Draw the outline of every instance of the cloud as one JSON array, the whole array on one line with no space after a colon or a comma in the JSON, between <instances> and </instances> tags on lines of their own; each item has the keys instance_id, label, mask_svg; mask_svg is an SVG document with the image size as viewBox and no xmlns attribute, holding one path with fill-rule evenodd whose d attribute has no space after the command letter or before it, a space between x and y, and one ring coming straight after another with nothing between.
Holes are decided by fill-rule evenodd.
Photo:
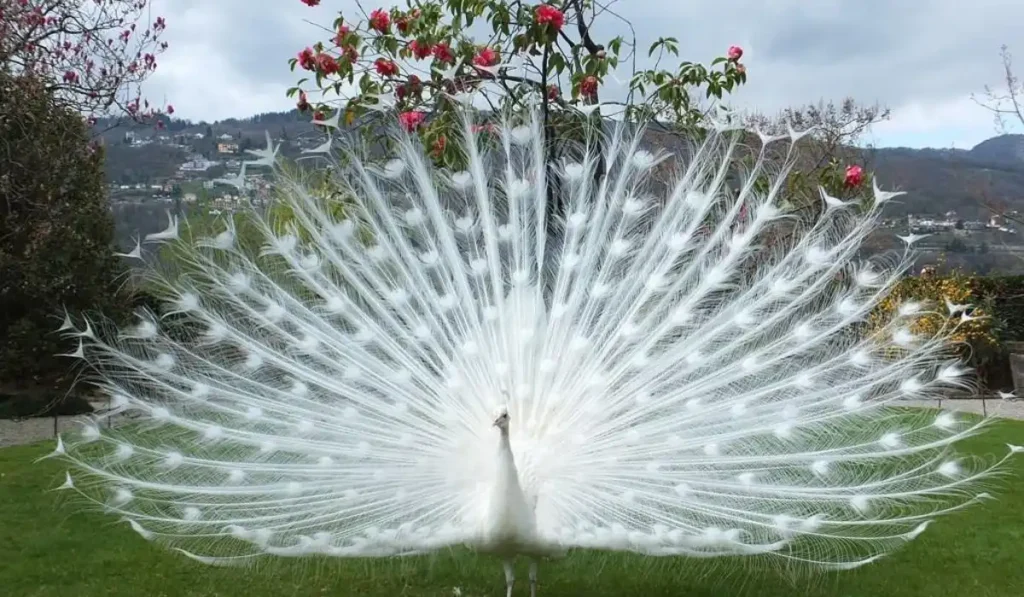
<instances>
[{"instance_id":1,"label":"cloud","mask_svg":"<svg viewBox=\"0 0 1024 597\"><path fill-rule=\"evenodd\" d=\"M638 67L648 67L647 47L660 36L678 37L682 58L705 63L734 43L743 46L750 75L748 84L733 95L734 106L773 114L785 107L852 96L864 103L879 102L893 108L893 120L876 128L873 140L880 145L930 145L968 147L996 133L988 114L968 99L970 95L1000 81L999 46L1019 38L1019 23L1024 21L1024 4L996 0L933 0L925 4L887 0L772 0L751 0L680 2L676 0L620 0L598 19L595 37L633 36L625 21L631 22L637 39ZM148 97L173 103L181 116L197 120L211 120L290 108L294 103L284 92L300 78L286 64L301 48L328 37L325 31L340 10L350 16L359 14L354 0L326 0L313 9L296 0L255 3L250 0L153 0L154 13L167 16L169 48L146 89Z\"/></svg>"},{"instance_id":2,"label":"cloud","mask_svg":"<svg viewBox=\"0 0 1024 597\"><path fill-rule=\"evenodd\" d=\"M991 113L980 108L978 104L968 96L941 101L924 102L916 101L903 105L894 112L891 120L877 125L874 129L871 141L878 145L879 139L892 140L902 140L902 144L909 146L954 147L962 149L968 149L980 141L992 136L995 125Z\"/></svg>"}]
</instances>

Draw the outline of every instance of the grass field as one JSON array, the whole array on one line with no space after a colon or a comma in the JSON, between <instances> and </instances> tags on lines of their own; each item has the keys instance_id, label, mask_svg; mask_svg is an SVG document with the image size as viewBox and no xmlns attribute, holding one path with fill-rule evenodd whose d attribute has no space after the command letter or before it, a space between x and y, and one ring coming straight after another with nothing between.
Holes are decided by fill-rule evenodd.
<instances>
[{"instance_id":1,"label":"grass field","mask_svg":"<svg viewBox=\"0 0 1024 597\"><path fill-rule=\"evenodd\" d=\"M53 450L51 442L0 450L0 597L51 596L55 597L130 596L160 597L293 596L355 595L366 596L504 596L504 581L499 561L461 551L445 552L432 557L377 561L304 560L271 562L258 568L231 569L207 567L150 544L115 519L96 513L80 513L78 503L65 501L64 494L46 491L62 483L64 467L52 460L33 465L32 460ZM675 596L700 597L722 596L939 597L1024 596L1024 457L1012 461L1012 475L991 488L997 499L935 522L921 537L887 559L850 572L795 578L773 571L753 570L740 560L660 559L580 553L561 561L541 564L539 597L584 596ZM1003 421L990 428L988 434L965 443L960 449L982 455L1004 455L1007 443L1024 443L1024 421ZM525 564L521 564L514 596L529 595Z\"/></svg>"}]
</instances>

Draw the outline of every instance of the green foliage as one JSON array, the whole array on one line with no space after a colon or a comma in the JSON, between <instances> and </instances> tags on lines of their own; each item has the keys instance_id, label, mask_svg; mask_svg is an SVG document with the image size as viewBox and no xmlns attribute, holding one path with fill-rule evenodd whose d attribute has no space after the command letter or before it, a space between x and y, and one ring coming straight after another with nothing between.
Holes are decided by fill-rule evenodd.
<instances>
[{"instance_id":1,"label":"green foliage","mask_svg":"<svg viewBox=\"0 0 1024 597\"><path fill-rule=\"evenodd\" d=\"M808 132L798 143L794 166L786 180L785 196L794 208L814 214L824 208L820 193L822 188L831 196L844 201L870 199L870 190L874 182L874 173L867 170L868 152L860 149L861 139L871 126L889 118L889 110L879 105L862 105L852 98L847 98L839 102L818 102L795 108L788 108L772 118L763 114L754 114L747 119L747 126L771 136L787 136L790 129ZM778 143L769 148L769 156L781 163L790 157L787 144ZM860 169L860 176L849 177L850 167ZM751 146L760 149L760 141L752 140ZM767 180L761 180L762 189L767 188ZM757 157L753 155L748 158L751 162Z\"/></svg>"},{"instance_id":2,"label":"green foliage","mask_svg":"<svg viewBox=\"0 0 1024 597\"><path fill-rule=\"evenodd\" d=\"M995 324L998 336L1001 341L1024 341L1024 276L1001 276L999 277L971 277L970 282L972 296L991 305L995 320Z\"/></svg>"},{"instance_id":3,"label":"green foliage","mask_svg":"<svg viewBox=\"0 0 1024 597\"><path fill-rule=\"evenodd\" d=\"M954 238L946 243L945 250L951 253L965 253L969 251L969 247L967 245L962 239L958 238Z\"/></svg>"},{"instance_id":4,"label":"green foliage","mask_svg":"<svg viewBox=\"0 0 1024 597\"><path fill-rule=\"evenodd\" d=\"M72 416L84 414L93 412L93 408L85 397L78 395L70 395L57 401L49 388L44 387L34 389L28 392L21 392L8 394L0 393L0 419L20 419L34 417Z\"/></svg>"},{"instance_id":5,"label":"green foliage","mask_svg":"<svg viewBox=\"0 0 1024 597\"><path fill-rule=\"evenodd\" d=\"M119 314L125 301L119 290L119 276L125 271L113 253L114 226L105 195L102 148L90 145L87 128L79 114L57 105L48 89L36 79L0 73L0 164L0 382L26 386L59 384L73 362L56 354L74 352L75 344L54 333L61 320L64 306L72 313L98 309L109 315Z\"/></svg>"},{"instance_id":6,"label":"green foliage","mask_svg":"<svg viewBox=\"0 0 1024 597\"><path fill-rule=\"evenodd\" d=\"M952 340L961 343L960 354L976 370L983 387L992 390L1013 388L1005 342L1024 340L1024 276L986 277L970 276L954 270L950 275L909 277L900 281L872 315L872 324L876 327L887 321L903 300L928 300L933 302L933 309L943 314L920 317L912 326L912 331L927 334L935 333L943 324L950 325L958 323L959 315L945 316L945 300L955 304L970 304L975 308L971 313L976 319L961 324Z\"/></svg>"},{"instance_id":7,"label":"green foliage","mask_svg":"<svg viewBox=\"0 0 1024 597\"><path fill-rule=\"evenodd\" d=\"M377 116L378 95L395 94L399 112L418 111L431 115L417 130L438 161L452 167L460 158L456 145L448 142L457 124L458 93L477 93L486 86L491 110L514 114L526 110L528 96L539 96L544 104L546 133L552 141L577 138L585 115L568 107L600 103L600 89L619 67L636 57L636 40L619 36L604 41L592 37L597 18L623 20L599 0L553 0L540 5L502 0L407 0L407 8L387 7L371 12L366 20L352 19L341 13L333 23L334 39L312 45L290 61L291 68L309 72L287 94L298 99L300 109L310 108L323 117L342 109L346 124L366 115ZM693 101L694 95L718 100L746 81L745 68L737 58L718 58L708 66L682 61L675 68L661 66L666 55L678 56L678 42L673 38L661 38L648 51L659 58L653 69L627 74L629 96L639 96L625 103L625 115L632 120L658 119L687 127L702 121L706 108ZM516 57L528 64L527 69L494 69ZM341 106L328 106L335 101L328 96L340 97ZM321 97L310 101L307 95L319 92ZM354 84L358 90L351 95L347 84Z\"/></svg>"}]
</instances>

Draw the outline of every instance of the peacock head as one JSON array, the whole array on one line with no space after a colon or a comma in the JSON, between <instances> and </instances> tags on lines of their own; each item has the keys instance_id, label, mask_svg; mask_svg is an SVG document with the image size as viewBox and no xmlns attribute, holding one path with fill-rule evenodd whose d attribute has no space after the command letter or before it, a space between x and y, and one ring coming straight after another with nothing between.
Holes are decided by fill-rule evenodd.
<instances>
[{"instance_id":1,"label":"peacock head","mask_svg":"<svg viewBox=\"0 0 1024 597\"><path fill-rule=\"evenodd\" d=\"M503 406L500 410L493 423L493 426L497 427L504 432L507 432L509 424L510 418L507 408Z\"/></svg>"}]
</instances>

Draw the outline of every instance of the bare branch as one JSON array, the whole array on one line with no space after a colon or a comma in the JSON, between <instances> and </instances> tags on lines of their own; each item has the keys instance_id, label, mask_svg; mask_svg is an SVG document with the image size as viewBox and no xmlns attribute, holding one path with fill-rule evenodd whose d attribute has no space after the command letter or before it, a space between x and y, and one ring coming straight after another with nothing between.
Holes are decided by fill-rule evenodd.
<instances>
[{"instance_id":1,"label":"bare branch","mask_svg":"<svg viewBox=\"0 0 1024 597\"><path fill-rule=\"evenodd\" d=\"M996 130L1004 133L1008 131L1007 117L1018 122L1022 126L1024 126L1024 87L1014 73L1012 56L1007 45L1001 46L1000 56L1003 68L1003 88L998 90L986 85L984 89L985 99L979 99L974 93L970 96L978 105L992 113L995 121Z\"/></svg>"}]
</instances>

